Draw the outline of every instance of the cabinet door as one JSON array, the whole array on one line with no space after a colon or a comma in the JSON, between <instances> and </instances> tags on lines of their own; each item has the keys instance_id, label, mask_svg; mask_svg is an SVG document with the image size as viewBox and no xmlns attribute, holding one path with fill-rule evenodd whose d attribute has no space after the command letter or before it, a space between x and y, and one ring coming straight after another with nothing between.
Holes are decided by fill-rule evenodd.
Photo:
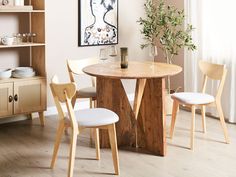
<instances>
[{"instance_id":1,"label":"cabinet door","mask_svg":"<svg viewBox=\"0 0 236 177\"><path fill-rule=\"evenodd\" d=\"M4 84L0 84L0 117L12 115L13 113L13 83L2 83Z\"/></svg>"},{"instance_id":2,"label":"cabinet door","mask_svg":"<svg viewBox=\"0 0 236 177\"><path fill-rule=\"evenodd\" d=\"M14 114L18 114L34 112L38 112L46 110L46 80L44 79L32 79L34 80L29 80L25 81L17 82L14 83Z\"/></svg>"}]
</instances>

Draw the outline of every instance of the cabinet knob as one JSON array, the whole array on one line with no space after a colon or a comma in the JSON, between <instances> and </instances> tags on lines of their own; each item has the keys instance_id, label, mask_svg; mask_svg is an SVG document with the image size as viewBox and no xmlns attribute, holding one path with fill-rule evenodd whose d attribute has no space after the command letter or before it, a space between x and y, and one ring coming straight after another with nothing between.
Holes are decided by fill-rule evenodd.
<instances>
[{"instance_id":1,"label":"cabinet knob","mask_svg":"<svg viewBox=\"0 0 236 177\"><path fill-rule=\"evenodd\" d=\"M14 101L18 101L18 96L17 93L14 97Z\"/></svg>"},{"instance_id":2,"label":"cabinet knob","mask_svg":"<svg viewBox=\"0 0 236 177\"><path fill-rule=\"evenodd\" d=\"M9 102L10 104L13 100L13 98L10 94L9 98Z\"/></svg>"}]
</instances>

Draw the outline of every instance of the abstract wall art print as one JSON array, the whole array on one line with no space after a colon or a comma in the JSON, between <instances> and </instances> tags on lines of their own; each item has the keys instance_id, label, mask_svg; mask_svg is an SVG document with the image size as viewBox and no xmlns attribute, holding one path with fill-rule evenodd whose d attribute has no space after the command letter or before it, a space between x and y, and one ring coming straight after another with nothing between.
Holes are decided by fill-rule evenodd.
<instances>
[{"instance_id":1,"label":"abstract wall art print","mask_svg":"<svg viewBox=\"0 0 236 177\"><path fill-rule=\"evenodd\" d=\"M88 46L107 45L111 45L118 44L118 0L79 0L79 46Z\"/></svg>"}]
</instances>

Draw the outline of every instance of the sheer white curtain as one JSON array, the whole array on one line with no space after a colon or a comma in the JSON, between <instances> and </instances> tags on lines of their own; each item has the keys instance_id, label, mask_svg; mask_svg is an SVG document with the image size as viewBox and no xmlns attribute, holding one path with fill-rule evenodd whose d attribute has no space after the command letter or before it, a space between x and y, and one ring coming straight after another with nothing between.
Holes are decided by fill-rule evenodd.
<instances>
[{"instance_id":1,"label":"sheer white curtain","mask_svg":"<svg viewBox=\"0 0 236 177\"><path fill-rule=\"evenodd\" d=\"M194 41L197 46L197 51L191 52L185 51L185 65L184 69L185 75L185 91L201 91L202 79L203 79L198 67L198 60L204 60L220 64L226 64L228 71L227 78L224 89L222 97L222 104L225 116L230 122L236 122L236 19L236 0L185 0L185 9L187 17L187 23L190 23L196 28L193 34ZM217 90L217 84L219 84L215 81L208 84L207 92L211 94L215 95ZM209 109L208 111L217 116L217 115L214 109Z\"/></svg>"}]
</instances>

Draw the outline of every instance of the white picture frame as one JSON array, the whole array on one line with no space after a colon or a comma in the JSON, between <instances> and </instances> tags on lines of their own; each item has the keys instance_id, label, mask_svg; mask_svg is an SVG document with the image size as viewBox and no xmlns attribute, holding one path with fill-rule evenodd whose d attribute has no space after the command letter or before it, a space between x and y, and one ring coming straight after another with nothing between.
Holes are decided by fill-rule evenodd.
<instances>
[{"instance_id":1,"label":"white picture frame","mask_svg":"<svg viewBox=\"0 0 236 177\"><path fill-rule=\"evenodd\" d=\"M107 45L111 45L118 44L118 0L79 0L79 34L78 32L79 38L79 46L92 46Z\"/></svg>"}]
</instances>

